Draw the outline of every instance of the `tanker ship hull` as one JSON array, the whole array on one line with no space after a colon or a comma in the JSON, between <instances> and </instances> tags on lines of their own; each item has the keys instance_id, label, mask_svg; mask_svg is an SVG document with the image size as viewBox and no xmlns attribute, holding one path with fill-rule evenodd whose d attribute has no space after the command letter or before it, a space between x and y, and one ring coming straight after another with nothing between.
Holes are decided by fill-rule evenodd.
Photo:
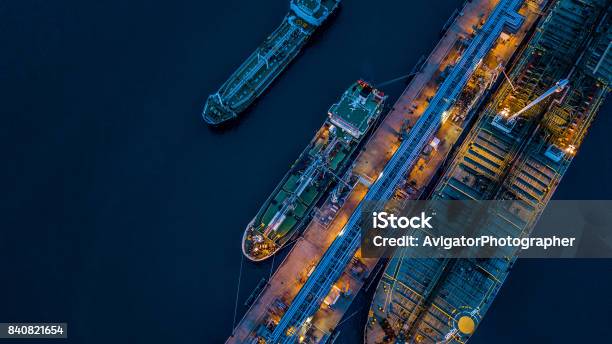
<instances>
[{"instance_id":1,"label":"tanker ship hull","mask_svg":"<svg viewBox=\"0 0 612 344\"><path fill-rule=\"evenodd\" d=\"M313 211L317 205L334 185L342 186L350 183L350 175L346 172L360 143L370 132L382 110L385 97L383 93L373 88L366 82L358 81L345 92L339 102L330 108L328 118L312 140L265 202L260 210L246 228L242 242L242 250L245 256L253 261L261 261L271 257L295 237L311 217Z\"/></svg>"},{"instance_id":2,"label":"tanker ship hull","mask_svg":"<svg viewBox=\"0 0 612 344\"><path fill-rule=\"evenodd\" d=\"M202 112L202 117L207 124L214 126L236 118L256 100L282 72L298 54L314 32L336 9L338 5L338 0L308 1L292 0L291 5L291 11L284 19L282 23L247 59L230 77L220 88L217 92L209 96Z\"/></svg>"}]
</instances>

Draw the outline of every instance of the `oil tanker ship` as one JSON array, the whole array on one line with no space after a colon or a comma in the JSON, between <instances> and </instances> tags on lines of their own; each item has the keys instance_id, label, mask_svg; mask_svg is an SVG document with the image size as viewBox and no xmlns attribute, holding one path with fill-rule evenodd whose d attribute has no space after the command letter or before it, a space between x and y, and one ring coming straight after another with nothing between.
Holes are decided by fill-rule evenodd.
<instances>
[{"instance_id":1,"label":"oil tanker ship","mask_svg":"<svg viewBox=\"0 0 612 344\"><path fill-rule=\"evenodd\" d=\"M233 118L237 118L239 113L245 110L272 82L287 66L295 57L313 33L338 7L340 0L290 0L290 12L284 19L282 23L230 77L217 92L209 96L204 106L202 115L206 123L210 125L218 125Z\"/></svg>"},{"instance_id":2,"label":"oil tanker ship","mask_svg":"<svg viewBox=\"0 0 612 344\"><path fill-rule=\"evenodd\" d=\"M301 154L247 227L243 235L242 250L245 256L252 261L261 261L273 255L298 233L301 225L318 202L334 182L345 183L342 176L347 169L360 142L367 136L383 109L386 96L366 82L359 80L345 91L340 100L329 109L328 117L311 142Z\"/></svg>"},{"instance_id":3,"label":"oil tanker ship","mask_svg":"<svg viewBox=\"0 0 612 344\"><path fill-rule=\"evenodd\" d=\"M504 200L509 206L489 223L503 223L503 230L510 228L516 237L527 237L551 197L570 164L609 90L612 77L612 57L608 52L611 39L610 1L602 0L579 1L559 0L553 3L547 15L510 73L513 85L504 84L488 105L432 193L431 199L454 200ZM480 259L410 259L402 249L389 262L374 294L364 335L365 343L464 343L468 341L487 312L515 262L516 257Z\"/></svg>"}]
</instances>

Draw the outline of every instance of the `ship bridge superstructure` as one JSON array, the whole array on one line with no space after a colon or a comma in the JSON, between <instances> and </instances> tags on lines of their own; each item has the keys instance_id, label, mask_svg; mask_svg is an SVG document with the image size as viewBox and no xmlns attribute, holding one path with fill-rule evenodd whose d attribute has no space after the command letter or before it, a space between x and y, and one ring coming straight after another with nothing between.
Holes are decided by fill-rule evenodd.
<instances>
[{"instance_id":1,"label":"ship bridge superstructure","mask_svg":"<svg viewBox=\"0 0 612 344\"><path fill-rule=\"evenodd\" d=\"M357 140L365 134L374 119L371 115L373 108L385 98L384 93L375 89L363 80L359 80L355 86L351 89L347 90L339 102L331 106L328 112L330 122L337 126L348 133ZM372 98L375 102L367 101ZM355 91L359 88L358 92Z\"/></svg>"},{"instance_id":2,"label":"ship bridge superstructure","mask_svg":"<svg viewBox=\"0 0 612 344\"><path fill-rule=\"evenodd\" d=\"M309 24L314 26L318 26L322 24L325 19L330 15L331 11L335 5L330 3L330 1L318 0L292 0L290 6L292 11L298 16Z\"/></svg>"},{"instance_id":3,"label":"ship bridge superstructure","mask_svg":"<svg viewBox=\"0 0 612 344\"><path fill-rule=\"evenodd\" d=\"M513 32L519 28L523 19L517 12L524 1L518 0L500 0L482 27L473 38L457 63L439 88L429 105L392 157L375 183L371 186L364 199L372 201L389 200L404 174L415 162L415 158L429 141L434 132L447 117L447 111L463 88L475 69L504 30ZM356 252L360 242L360 228L359 223L361 206L358 206L338 236L331 245L294 299L273 331L264 337L271 343L290 343L296 341L296 330L305 324L306 320L318 309L322 301Z\"/></svg>"}]
</instances>

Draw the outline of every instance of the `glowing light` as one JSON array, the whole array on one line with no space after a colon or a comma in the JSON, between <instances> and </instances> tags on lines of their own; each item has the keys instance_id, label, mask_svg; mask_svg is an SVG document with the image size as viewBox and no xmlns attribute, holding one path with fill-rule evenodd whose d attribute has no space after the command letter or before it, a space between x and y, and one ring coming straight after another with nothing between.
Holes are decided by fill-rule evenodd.
<instances>
[{"instance_id":1,"label":"glowing light","mask_svg":"<svg viewBox=\"0 0 612 344\"><path fill-rule=\"evenodd\" d=\"M468 316L463 316L458 320L458 325L459 331L465 334L471 334L474 332L475 328L475 323L473 319Z\"/></svg>"},{"instance_id":2,"label":"glowing light","mask_svg":"<svg viewBox=\"0 0 612 344\"><path fill-rule=\"evenodd\" d=\"M448 110L445 110L442 114L442 123L445 123L449 115L449 114Z\"/></svg>"}]
</instances>

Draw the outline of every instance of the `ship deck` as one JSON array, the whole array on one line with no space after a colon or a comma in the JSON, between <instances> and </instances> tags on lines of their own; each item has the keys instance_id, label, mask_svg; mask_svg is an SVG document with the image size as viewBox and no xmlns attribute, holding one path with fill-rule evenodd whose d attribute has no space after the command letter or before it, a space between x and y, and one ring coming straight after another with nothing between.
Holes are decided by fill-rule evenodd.
<instances>
[{"instance_id":1,"label":"ship deck","mask_svg":"<svg viewBox=\"0 0 612 344\"><path fill-rule=\"evenodd\" d=\"M549 123L561 123L545 119L556 115L555 106L547 110L541 107L529 112L530 123L524 123L509 134L497 130L490 124L496 109L508 99L508 95L524 104L541 93L546 84L536 84L544 75L551 79L564 77L571 69L575 55L586 30L598 16L589 9L577 11L569 0L557 8L563 14L553 19L550 31L557 45L547 46L541 57L532 55L534 48L529 47L510 75L521 88L514 92L506 83L493 99L476 127L470 134L436 190L434 198L451 199L510 199L523 209L528 209L521 221L512 221L513 227L527 234L551 196L572 159L574 154L566 154L562 160L555 162L545 156L546 145L540 133L560 131ZM462 260L430 260L396 257L388 266L376 292L371 310L372 316L366 330L367 342L376 342L385 337L403 336L424 343L446 342L464 343L472 333L462 333L457 326L459 317L466 316L477 325L486 312L506 277L514 259ZM578 99L568 96L557 106L563 108L588 100L581 117L580 136L569 133L571 145L577 148L607 90L594 88L595 80L587 77L586 86L576 81L585 79L577 75L571 79L575 90L571 91ZM566 32L557 37L558 19L572 17L572 27L566 27ZM551 42L544 29L537 32L533 46ZM543 126L534 125L535 120L543 117Z\"/></svg>"},{"instance_id":2,"label":"ship deck","mask_svg":"<svg viewBox=\"0 0 612 344\"><path fill-rule=\"evenodd\" d=\"M243 111L259 96L297 55L316 27L309 24L292 14L288 14L277 29L265 39L263 43L238 67L216 93L217 98L209 97L202 114L208 124L217 124L236 117L238 113Z\"/></svg>"},{"instance_id":3,"label":"ship deck","mask_svg":"<svg viewBox=\"0 0 612 344\"><path fill-rule=\"evenodd\" d=\"M247 101L258 96L267 85L270 79L274 77L279 72L278 70L283 67L293 58L309 36L311 32L310 28L300 27L292 21L294 17L287 16L282 23L264 42L254 53L250 55L247 59L222 86L219 91L220 95L224 99L224 103L233 109L240 111L244 108Z\"/></svg>"}]
</instances>

